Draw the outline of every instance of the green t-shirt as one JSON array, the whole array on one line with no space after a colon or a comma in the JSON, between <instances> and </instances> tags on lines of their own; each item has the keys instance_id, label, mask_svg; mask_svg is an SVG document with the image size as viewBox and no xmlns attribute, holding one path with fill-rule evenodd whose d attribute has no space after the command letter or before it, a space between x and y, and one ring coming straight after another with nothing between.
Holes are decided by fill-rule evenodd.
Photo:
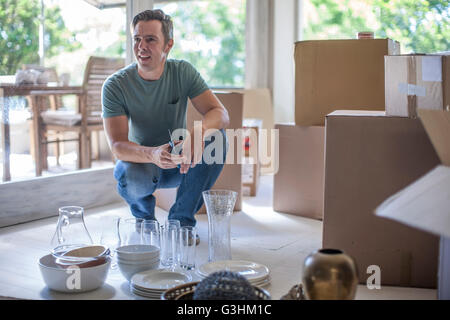
<instances>
[{"instance_id":1,"label":"green t-shirt","mask_svg":"<svg viewBox=\"0 0 450 320\"><path fill-rule=\"evenodd\" d=\"M144 80L138 75L137 64L133 63L110 76L103 85L102 94L102 117L106 118L123 115L127 115L129 127L129 140L140 145L149 146L157 146L167 143L169 138L168 128L172 132L176 129L186 127L186 121L187 99L196 97L209 88L201 76L189 62L181 60L167 59L161 79L153 81Z\"/></svg>"}]
</instances>

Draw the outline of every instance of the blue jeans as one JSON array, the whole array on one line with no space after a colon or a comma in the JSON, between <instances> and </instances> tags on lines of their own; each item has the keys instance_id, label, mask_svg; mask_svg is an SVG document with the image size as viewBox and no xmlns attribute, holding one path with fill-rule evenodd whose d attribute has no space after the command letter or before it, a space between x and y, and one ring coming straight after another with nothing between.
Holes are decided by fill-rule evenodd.
<instances>
[{"instance_id":1,"label":"blue jeans","mask_svg":"<svg viewBox=\"0 0 450 320\"><path fill-rule=\"evenodd\" d=\"M200 209L203 204L202 192L211 188L214 184L222 170L225 160L228 146L224 129L220 130L223 140L223 159L222 163L215 163L209 164L205 163L205 158L202 159L202 163L198 164L193 168L190 168L186 174L180 174L179 168L167 169L162 169L152 163L135 163L118 160L114 170L114 177L118 181L117 190L121 197L127 202L134 217L146 219L155 219L154 213L156 200L153 194L156 189L178 187L175 204L170 208L168 219L175 219L180 221L181 226L195 226L196 222L194 215ZM212 141L205 141L205 149L214 139L213 137Z\"/></svg>"}]
</instances>

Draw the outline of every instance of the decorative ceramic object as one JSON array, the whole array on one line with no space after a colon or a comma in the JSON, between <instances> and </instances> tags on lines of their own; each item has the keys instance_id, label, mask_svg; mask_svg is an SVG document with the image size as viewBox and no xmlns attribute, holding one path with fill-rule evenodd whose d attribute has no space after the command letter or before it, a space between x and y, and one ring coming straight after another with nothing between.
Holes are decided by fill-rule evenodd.
<instances>
[{"instance_id":1,"label":"decorative ceramic object","mask_svg":"<svg viewBox=\"0 0 450 320\"><path fill-rule=\"evenodd\" d=\"M303 283L307 299L314 300L349 300L354 299L358 282L356 266L352 258L339 249L320 249L307 256L304 262L303 275Z\"/></svg>"}]
</instances>

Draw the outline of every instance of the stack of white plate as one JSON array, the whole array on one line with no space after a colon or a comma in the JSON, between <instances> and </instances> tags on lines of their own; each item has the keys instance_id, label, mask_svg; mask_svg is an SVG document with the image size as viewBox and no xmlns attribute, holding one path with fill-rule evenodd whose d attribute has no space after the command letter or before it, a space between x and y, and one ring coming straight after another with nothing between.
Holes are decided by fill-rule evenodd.
<instances>
[{"instance_id":1,"label":"stack of white plate","mask_svg":"<svg viewBox=\"0 0 450 320\"><path fill-rule=\"evenodd\" d=\"M200 266L197 270L198 275L203 278L215 272L224 270L238 273L246 278L253 286L257 286L262 287L270 283L271 280L269 268L266 266L255 262L240 260L226 260L222 261L218 261L206 263Z\"/></svg>"},{"instance_id":2,"label":"stack of white plate","mask_svg":"<svg viewBox=\"0 0 450 320\"><path fill-rule=\"evenodd\" d=\"M176 286L184 284L192 281L192 277L191 275L180 270L157 269L137 273L130 279L130 289L134 294L148 298L156 299L160 299L162 294L167 290Z\"/></svg>"}]
</instances>

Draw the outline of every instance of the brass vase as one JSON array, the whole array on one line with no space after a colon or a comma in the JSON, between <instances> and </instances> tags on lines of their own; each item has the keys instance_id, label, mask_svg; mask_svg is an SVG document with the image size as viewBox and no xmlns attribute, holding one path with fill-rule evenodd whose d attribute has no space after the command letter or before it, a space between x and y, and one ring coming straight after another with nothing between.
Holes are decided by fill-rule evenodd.
<instances>
[{"instance_id":1,"label":"brass vase","mask_svg":"<svg viewBox=\"0 0 450 320\"><path fill-rule=\"evenodd\" d=\"M349 300L354 299L358 282L357 270L353 259L342 251L337 249L320 249L307 256L304 262L303 273L303 282L306 298L312 300Z\"/></svg>"}]
</instances>

